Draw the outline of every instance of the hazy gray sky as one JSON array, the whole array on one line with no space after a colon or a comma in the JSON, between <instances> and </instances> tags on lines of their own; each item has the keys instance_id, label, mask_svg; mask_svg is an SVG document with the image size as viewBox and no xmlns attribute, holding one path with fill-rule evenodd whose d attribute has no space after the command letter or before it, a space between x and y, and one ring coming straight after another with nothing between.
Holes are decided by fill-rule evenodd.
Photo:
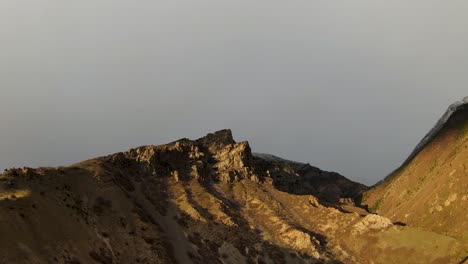
<instances>
[{"instance_id":1,"label":"hazy gray sky","mask_svg":"<svg viewBox=\"0 0 468 264\"><path fill-rule=\"evenodd\" d=\"M64 165L142 145L166 143L182 137L199 138L208 132L231 127L237 140L249 140L254 151L271 153L287 158L310 163L323 169L336 171L352 179L371 184L381 179L400 164L451 103L468 95L468 1L328 1L245 1L199 0L195 1L39 0L2 0L0 6L0 167Z\"/></svg>"}]
</instances>

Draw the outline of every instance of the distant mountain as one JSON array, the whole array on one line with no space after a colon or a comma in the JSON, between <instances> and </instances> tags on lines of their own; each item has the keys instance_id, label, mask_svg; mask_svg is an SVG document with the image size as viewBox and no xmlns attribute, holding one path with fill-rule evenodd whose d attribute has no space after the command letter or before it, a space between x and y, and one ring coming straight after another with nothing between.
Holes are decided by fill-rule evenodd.
<instances>
[{"instance_id":1,"label":"distant mountain","mask_svg":"<svg viewBox=\"0 0 468 264\"><path fill-rule=\"evenodd\" d=\"M307 165L306 163L303 163L295 161L284 159L280 157L271 154L263 153L255 153L255 152L251 154L254 156L254 157L262 159L266 161L273 162L278 162L287 164L293 168L293 169L297 170Z\"/></svg>"},{"instance_id":2,"label":"distant mountain","mask_svg":"<svg viewBox=\"0 0 468 264\"><path fill-rule=\"evenodd\" d=\"M281 159L271 155L257 154L253 156L248 142L235 142L230 130L222 130L196 140L182 139L166 145L140 147L124 152L88 160L68 167L10 169L0 176L0 263L60 263L75 264L99 263L104 264L125 263L299 263L459 263L464 257L464 248L458 239L432 232L393 224L388 218L371 214L353 204L369 188L332 172L326 172L306 164Z\"/></svg>"},{"instance_id":3,"label":"distant mountain","mask_svg":"<svg viewBox=\"0 0 468 264\"><path fill-rule=\"evenodd\" d=\"M468 239L468 124L468 96L464 99L450 106L447 111L428 134L424 137L401 167L396 170L382 181L364 194L362 204L368 207L373 212L389 217L393 221L423 228L462 239L467 243Z\"/></svg>"},{"instance_id":4,"label":"distant mountain","mask_svg":"<svg viewBox=\"0 0 468 264\"><path fill-rule=\"evenodd\" d=\"M297 174L300 177L290 177L289 172L285 176L281 174L269 173L270 177L274 179L275 186L281 190L296 194L311 194L320 199L323 204L332 205L342 204L348 202L352 202L369 188L365 185L354 182L335 172L331 172L323 171L316 167L311 166L310 164L293 161L281 158L270 154L258 153L253 153L254 157L267 161L270 166L273 165L279 166L284 165L293 169L293 173ZM277 172L282 170L270 170Z\"/></svg>"}]
</instances>

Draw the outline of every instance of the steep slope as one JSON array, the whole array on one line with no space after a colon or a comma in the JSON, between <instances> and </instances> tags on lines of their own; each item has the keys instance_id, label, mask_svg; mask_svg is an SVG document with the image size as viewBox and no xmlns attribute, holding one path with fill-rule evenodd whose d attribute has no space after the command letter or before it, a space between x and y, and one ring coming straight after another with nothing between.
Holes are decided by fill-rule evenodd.
<instances>
[{"instance_id":1,"label":"steep slope","mask_svg":"<svg viewBox=\"0 0 468 264\"><path fill-rule=\"evenodd\" d=\"M384 180L363 195L363 204L368 206L370 210L388 217L393 221L405 223L412 226L417 226L461 239L468 240L468 136L468 98L451 106L436 125L423 139L403 165Z\"/></svg>"},{"instance_id":2,"label":"steep slope","mask_svg":"<svg viewBox=\"0 0 468 264\"><path fill-rule=\"evenodd\" d=\"M458 263L464 248L455 239L422 230L393 225L389 219L375 215L362 216L356 213L345 213L339 209L340 200L330 201L325 205L311 193L318 191L314 183L308 183L308 168L303 173L284 162L272 161L254 157L247 142L235 143L229 130L223 130L197 140L182 139L166 145L139 147L128 151L86 161L68 167L28 169L10 169L0 176L0 263L242 263ZM363 187L335 175L337 177L322 177L319 183L325 186L333 185L338 187L321 191L343 199L361 192ZM320 171L312 175L332 175ZM357 190L341 190L346 185Z\"/></svg>"}]
</instances>

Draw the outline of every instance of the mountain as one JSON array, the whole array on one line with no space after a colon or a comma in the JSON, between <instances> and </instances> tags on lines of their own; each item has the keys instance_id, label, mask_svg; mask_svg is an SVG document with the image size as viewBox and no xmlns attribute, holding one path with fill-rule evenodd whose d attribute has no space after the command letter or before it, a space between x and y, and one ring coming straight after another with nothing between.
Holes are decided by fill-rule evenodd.
<instances>
[{"instance_id":1,"label":"mountain","mask_svg":"<svg viewBox=\"0 0 468 264\"><path fill-rule=\"evenodd\" d=\"M464 256L464 246L456 239L442 234L392 223L388 218L369 213L355 205L368 187L351 181L336 173L323 171L310 165L285 160L269 155L253 155L248 142L235 142L230 130L222 130L196 140L183 139L164 145L139 147L123 152L88 160L71 166L54 168L15 168L7 170L0 176L0 263L102 263L279 263L459 263Z\"/></svg>"},{"instance_id":2,"label":"mountain","mask_svg":"<svg viewBox=\"0 0 468 264\"><path fill-rule=\"evenodd\" d=\"M277 169L272 170L275 174L268 171L269 175L273 180L274 185L279 189L289 193L300 194L311 194L320 199L321 203L330 206L340 205L342 207L348 203L354 205L354 201L360 197L369 187L352 181L337 173L323 171L316 167L314 167L307 163L303 163L284 159L270 154L258 153L253 153L253 156L265 161L269 166L273 165L287 167L293 170L285 173L277 173L285 170ZM299 175L299 177L291 177L290 173Z\"/></svg>"},{"instance_id":3,"label":"mountain","mask_svg":"<svg viewBox=\"0 0 468 264\"><path fill-rule=\"evenodd\" d=\"M463 240L466 244L468 240L468 122L468 96L461 101L450 106L447 111L428 134L424 137L406 161L395 171L363 195L362 204L368 207L373 212L388 217L393 221L402 223L458 238Z\"/></svg>"}]
</instances>

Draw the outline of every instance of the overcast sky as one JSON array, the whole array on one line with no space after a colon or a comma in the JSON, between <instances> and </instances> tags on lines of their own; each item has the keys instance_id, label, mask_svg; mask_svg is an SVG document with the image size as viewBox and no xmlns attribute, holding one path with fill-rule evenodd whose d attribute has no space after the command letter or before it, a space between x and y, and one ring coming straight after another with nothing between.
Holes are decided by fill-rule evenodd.
<instances>
[{"instance_id":1,"label":"overcast sky","mask_svg":"<svg viewBox=\"0 0 468 264\"><path fill-rule=\"evenodd\" d=\"M82 0L78 1L48 0L1 0L0 8L0 168L27 166L65 165L143 145L166 143L183 137L198 138L209 132L230 127L236 140L248 140L254 151L270 153L286 158L310 163L323 169L336 171L354 180L372 184L383 178L400 164L451 103L468 95L468 1L309 1L242 0L152 1Z\"/></svg>"}]
</instances>

